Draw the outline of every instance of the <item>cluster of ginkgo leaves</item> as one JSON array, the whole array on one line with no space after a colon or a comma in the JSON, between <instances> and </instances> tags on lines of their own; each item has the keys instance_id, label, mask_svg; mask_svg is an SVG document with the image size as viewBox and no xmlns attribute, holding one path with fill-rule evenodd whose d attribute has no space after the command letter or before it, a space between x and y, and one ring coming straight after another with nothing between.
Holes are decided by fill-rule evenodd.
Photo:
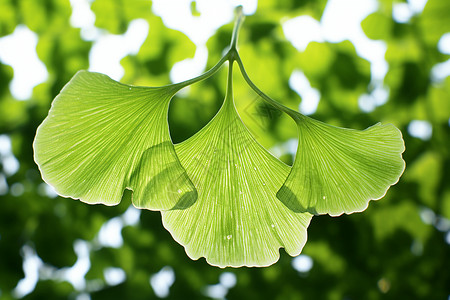
<instances>
[{"instance_id":1,"label":"cluster of ginkgo leaves","mask_svg":"<svg viewBox=\"0 0 450 300\"><path fill-rule=\"evenodd\" d=\"M141 87L122 84L102 74L83 71L77 73L54 100L48 116L38 129L34 143L35 159L40 168L43 179L61 195L78 199L86 203L114 205L120 202L125 189L133 190L132 203L139 208L161 211L164 226L184 248L193 260L204 256L210 264L220 266L266 266L278 261L280 246L293 256L298 255L306 242L307 228L314 213L334 215L363 211L370 200L382 198L389 187L398 181L405 167L402 157L404 145L401 133L395 126L377 124L363 131L335 127L307 117L273 100L254 85L247 74L237 49L237 37L243 18L242 9L238 8L236 22L229 50L213 68L198 77L182 82L159 87ZM234 104L232 78L236 62L246 82L267 103L290 116L298 126L299 142L295 160L292 166L288 166L275 157L257 142L240 118ZM168 122L169 104L174 95L183 88L214 75L226 61L228 65L227 91L221 109L209 123L191 138L176 145L171 140Z\"/></svg>"}]
</instances>

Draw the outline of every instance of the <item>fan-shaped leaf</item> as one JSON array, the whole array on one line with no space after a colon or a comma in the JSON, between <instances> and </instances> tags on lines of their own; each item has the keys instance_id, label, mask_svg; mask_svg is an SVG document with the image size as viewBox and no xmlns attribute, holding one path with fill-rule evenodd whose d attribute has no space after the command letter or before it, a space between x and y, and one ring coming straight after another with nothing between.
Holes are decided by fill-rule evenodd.
<instances>
[{"instance_id":1,"label":"fan-shaped leaf","mask_svg":"<svg viewBox=\"0 0 450 300\"><path fill-rule=\"evenodd\" d=\"M297 121L299 132L299 143L296 158L291 172L277 195L280 200L293 210L299 212L307 211L311 213L336 215L361 211L367 208L369 200L382 198L389 187L397 182L405 167L402 155L404 148L401 132L394 126L390 124L385 125L377 124L363 131L335 127L301 115Z\"/></svg>"},{"instance_id":2,"label":"fan-shaped leaf","mask_svg":"<svg viewBox=\"0 0 450 300\"><path fill-rule=\"evenodd\" d=\"M164 227L171 232L175 240L184 246L188 255L194 260L204 256L210 264L222 267L229 266L266 266L275 262L279 256L279 248L284 247L289 255L298 255L306 241L306 230L311 218L310 213L296 213L285 206L276 197L276 193L291 169L274 157L256 141L242 122L235 109L231 93L229 93L221 109L211 122L191 138L175 147L178 157L198 191L198 200L189 208L182 210L162 211Z\"/></svg>"},{"instance_id":3,"label":"fan-shaped leaf","mask_svg":"<svg viewBox=\"0 0 450 300\"><path fill-rule=\"evenodd\" d=\"M112 205L119 203L125 188L133 189L133 201L136 206L149 209L170 209L174 207L190 206L196 200L196 191L178 160L170 137L167 120L168 105L173 95L178 91L179 87L174 85L156 88L135 87L119 83L102 74L82 71L77 73L54 100L48 116L38 129L34 143L35 159L40 168L43 177L59 194L77 198L85 202Z\"/></svg>"}]
</instances>

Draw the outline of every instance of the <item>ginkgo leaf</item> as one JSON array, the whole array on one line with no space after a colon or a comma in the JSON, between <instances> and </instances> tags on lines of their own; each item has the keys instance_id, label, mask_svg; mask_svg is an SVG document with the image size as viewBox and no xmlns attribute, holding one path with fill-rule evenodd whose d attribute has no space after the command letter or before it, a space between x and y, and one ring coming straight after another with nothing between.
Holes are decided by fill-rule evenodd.
<instances>
[{"instance_id":1,"label":"ginkgo leaf","mask_svg":"<svg viewBox=\"0 0 450 300\"><path fill-rule=\"evenodd\" d=\"M189 206L196 200L196 190L178 159L171 141L167 121L168 105L173 95L179 90L178 86L172 85L156 88L135 87L119 83L102 74L81 71L76 74L55 99L47 117L38 129L34 143L35 160L40 168L43 179L55 188L59 194L79 199L84 202L112 205L119 203L125 188L133 189L133 202L137 207L151 209L168 209Z\"/></svg>"},{"instance_id":2,"label":"ginkgo leaf","mask_svg":"<svg viewBox=\"0 0 450 300\"><path fill-rule=\"evenodd\" d=\"M242 122L235 109L231 91L229 87L224 104L213 120L194 136L175 147L177 155L198 192L198 199L192 206L183 210L162 211L164 227L170 231L175 240L184 246L187 253L193 260L204 256L210 264L222 267L231 266L266 266L278 261L280 247L284 247L287 253L294 256L299 254L306 241L306 230L312 216L308 212L296 213L281 203L276 197L276 193L289 173L290 167L274 157L256 141Z\"/></svg>"},{"instance_id":3,"label":"ginkgo leaf","mask_svg":"<svg viewBox=\"0 0 450 300\"><path fill-rule=\"evenodd\" d=\"M401 133L396 127L391 124L383 125L377 124L363 131L336 127L301 115L297 120L299 132L299 142L295 161L290 174L277 194L278 198L290 208L299 212L307 211L316 214L329 214L334 216L342 214L362 211L367 208L369 200L379 199L384 196L389 187L398 181L405 167L405 163L402 158L402 154L405 148Z\"/></svg>"},{"instance_id":4,"label":"ginkgo leaf","mask_svg":"<svg viewBox=\"0 0 450 300\"><path fill-rule=\"evenodd\" d=\"M102 74L85 72L78 72L54 100L48 116L38 129L34 143L35 158L45 181L54 187L59 194L77 198L89 203L118 204L125 189L133 190L133 204L140 208L161 210L164 225L192 259L203 257L211 264L222 267L231 266L267 266L278 260L281 246L292 256L298 255L306 242L306 231L313 214L325 214L336 215L364 210L371 199L381 198L390 186L397 182L405 167L402 157L404 146L400 131L392 125L376 125L362 131L335 127L306 117L273 100L256 87L247 75L236 47L239 27L243 19L242 10L240 6L229 50L213 68L199 76L181 83L160 87L138 87L121 84ZM285 112L296 121L299 131L299 146L292 169L273 156L257 142L240 118L235 108L232 92L232 67L236 60L245 80L253 90L275 109ZM227 93L222 107L213 119L193 137L175 146L171 141L167 119L170 100L181 88L212 76L225 61L229 62Z\"/></svg>"},{"instance_id":5,"label":"ginkgo leaf","mask_svg":"<svg viewBox=\"0 0 450 300\"><path fill-rule=\"evenodd\" d=\"M385 125L377 124L363 131L336 127L310 118L288 108L277 102L262 92L249 78L244 68L242 60L236 55L241 72L244 78L249 85L262 99L275 108L288 114L297 124L299 136L298 148L295 161L288 177L277 193L277 197L288 207L296 212L309 212L315 214L327 214L335 216L345 213L359 212L366 209L370 200L379 199L384 196L390 186L397 183L406 166L402 157L405 147L400 130L391 124Z\"/></svg>"}]
</instances>

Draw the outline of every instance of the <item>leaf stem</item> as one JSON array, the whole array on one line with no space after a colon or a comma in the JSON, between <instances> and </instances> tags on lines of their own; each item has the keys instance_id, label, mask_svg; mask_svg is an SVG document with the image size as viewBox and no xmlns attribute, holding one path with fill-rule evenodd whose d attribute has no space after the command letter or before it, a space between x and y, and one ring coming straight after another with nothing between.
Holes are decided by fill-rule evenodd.
<instances>
[{"instance_id":1,"label":"leaf stem","mask_svg":"<svg viewBox=\"0 0 450 300\"><path fill-rule=\"evenodd\" d=\"M231 69L232 62L237 54L237 42L239 30L243 21L245 18L242 6L237 6L235 10L236 19L233 30L232 38L230 46L230 50L220 59L218 63L209 70L202 74L194 78L181 82L172 85L177 91L187 86L208 78L217 72L225 61L230 61L230 67Z\"/></svg>"},{"instance_id":2,"label":"leaf stem","mask_svg":"<svg viewBox=\"0 0 450 300\"><path fill-rule=\"evenodd\" d=\"M204 73L194 78L181 82L172 85L178 90L179 90L187 86L208 78L217 72L220 68L224 62L228 60L228 55L226 55L220 59L219 62L210 69Z\"/></svg>"},{"instance_id":3,"label":"leaf stem","mask_svg":"<svg viewBox=\"0 0 450 300\"><path fill-rule=\"evenodd\" d=\"M230 45L230 49L229 53L232 52L236 52L237 54L237 43L239 32L241 25L245 18L245 16L243 13L243 8L241 5L236 7L235 12L236 18L233 30L232 37ZM231 60L234 57L230 57Z\"/></svg>"},{"instance_id":4,"label":"leaf stem","mask_svg":"<svg viewBox=\"0 0 450 300\"><path fill-rule=\"evenodd\" d=\"M234 26L229 50L219 61L216 65L204 73L194 78L178 83L172 85L177 91L187 86L205 79L208 78L217 72L225 61L229 62L227 95L225 102L230 96L232 100L232 68L235 60L238 64L242 75L247 83L265 102L287 114L297 123L305 117L298 112L289 108L274 100L259 89L251 80L247 74L237 49L237 44L239 32L240 29L245 17L242 6L237 6L235 10L236 18Z\"/></svg>"},{"instance_id":5,"label":"leaf stem","mask_svg":"<svg viewBox=\"0 0 450 300\"><path fill-rule=\"evenodd\" d=\"M232 39L230 44L230 48L228 52L224 57L229 61L229 66L230 70L232 69L233 61L237 62L242 75L247 83L265 102L274 107L286 113L297 122L301 119L302 115L298 112L291 109L285 106L274 100L263 92L253 83L249 77L246 72L242 61L239 55L237 48L237 42L240 28L245 17L242 6L238 6L235 11L236 15L236 19L233 30ZM231 78L227 79L231 81Z\"/></svg>"},{"instance_id":6,"label":"leaf stem","mask_svg":"<svg viewBox=\"0 0 450 300\"><path fill-rule=\"evenodd\" d=\"M263 92L253 83L249 77L246 72L242 61L238 53L236 51L236 54L234 58L238 64L242 75L244 79L247 83L265 102L274 107L286 113L287 114L297 122L302 118L302 115L298 112L291 109L274 100Z\"/></svg>"},{"instance_id":7,"label":"leaf stem","mask_svg":"<svg viewBox=\"0 0 450 300\"><path fill-rule=\"evenodd\" d=\"M233 66L234 62L235 61L231 60L229 62L227 78L227 86L225 98L224 103L224 105L229 104L233 105L234 100L233 99L233 78L232 80L233 74Z\"/></svg>"}]
</instances>

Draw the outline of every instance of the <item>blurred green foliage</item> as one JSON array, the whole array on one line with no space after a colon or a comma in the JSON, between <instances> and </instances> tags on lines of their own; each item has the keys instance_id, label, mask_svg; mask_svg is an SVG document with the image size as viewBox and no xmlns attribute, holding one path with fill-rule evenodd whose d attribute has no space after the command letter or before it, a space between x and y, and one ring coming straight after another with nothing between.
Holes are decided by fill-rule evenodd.
<instances>
[{"instance_id":1,"label":"blurred green foliage","mask_svg":"<svg viewBox=\"0 0 450 300\"><path fill-rule=\"evenodd\" d=\"M124 213L130 205L130 194L125 194L121 204L115 207L93 206L60 197L52 198L47 195L33 158L31 145L37 127L47 114L51 101L77 70L88 68L92 42L83 40L78 29L70 25L71 8L69 0L0 0L0 36L10 35L18 24L24 24L38 35L37 53L49 72L48 80L35 87L31 99L24 101L15 100L7 88L14 75L12 68L0 61L0 133L11 138L13 153L20 163L20 170L10 175L4 168L6 156L0 154L0 182L4 177L8 187L0 197L0 299L13 299L15 287L24 276L22 265L26 249L33 249L43 262L36 288L23 299L74 299L85 292L93 299L141 299L157 298L148 280L165 266L171 266L176 277L167 299L210 299L205 292L207 287L218 283L222 272L233 272L238 282L228 292L227 299L446 299L450 294L450 247L449 243L450 217L450 77L436 83L430 76L432 67L450 58L437 50L437 44L443 33L450 32L450 2L446 0L428 0L423 12L414 16L406 23L398 23L392 17L393 0L380 0L378 10L361 23L368 38L384 41L387 45L386 60L390 66L383 85L389 90L389 100L368 113L358 107L358 96L372 91L369 62L358 56L352 43L313 42L302 52L297 51L283 35L281 20L307 14L319 20L327 1L260 1L256 15L247 17L240 36L240 53L250 76L263 91L292 108L297 108L301 100L288 84L293 70L300 69L321 93L321 101L313 117L340 126L363 129L379 121L392 123L402 130L406 146L404 158L408 167L399 183L391 188L381 201L371 202L366 212L333 219L327 216L315 217L309 228L309 241L302 252L313 259L313 268L304 274L291 267L293 259L282 251L280 261L269 268L221 269L209 266L204 259L192 262L161 224L160 213L142 210L138 224L122 228L123 245L118 248L103 246L98 242L98 232L104 223ZM115 34L124 34L131 20L143 17L150 25L149 35L138 53L124 58L121 63L125 70L124 83L155 86L169 83L169 74L174 63L193 56L195 47L183 33L166 28L159 17L152 14L150 0L112 1L95 0L91 7L96 16L96 26ZM172 102L169 119L172 137L175 142L187 139L211 119L221 104L225 89L225 74L221 72L205 82L193 86ZM260 142L268 148L281 145L297 135L294 125L288 118L273 113L237 78L235 95L242 118ZM57 275L77 262L74 243L80 240L90 241L90 264L85 287L75 287ZM231 25L224 25L208 42L208 66L213 66L230 40ZM411 120L428 120L433 129L431 138L426 140L413 137L407 132ZM103 271L110 267L123 268L127 280L117 285L107 285ZM292 154L284 154L283 161L292 162Z\"/></svg>"}]
</instances>

